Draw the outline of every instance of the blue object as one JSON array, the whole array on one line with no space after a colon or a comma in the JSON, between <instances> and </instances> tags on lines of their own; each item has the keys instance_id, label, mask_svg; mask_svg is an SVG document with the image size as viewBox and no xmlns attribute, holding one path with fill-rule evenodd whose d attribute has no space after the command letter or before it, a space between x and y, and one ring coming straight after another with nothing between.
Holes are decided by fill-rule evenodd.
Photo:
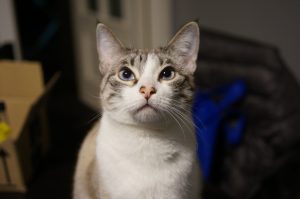
<instances>
[{"instance_id":1,"label":"blue object","mask_svg":"<svg viewBox=\"0 0 300 199\"><path fill-rule=\"evenodd\" d=\"M233 103L238 102L245 95L246 91L246 84L242 81L238 80L230 84L210 91L198 91L195 96L195 99L193 107L193 116L194 122L196 126L196 134L198 146L197 151L198 155L201 165L204 178L207 182L209 179L213 158L215 145L218 134L221 128L224 133L226 138L225 142L229 144L237 144L240 142L245 124L245 117L241 113L234 111L232 107ZM236 119L234 123L224 123L224 119L230 115L234 115ZM218 98L218 101L213 99Z\"/></svg>"}]
</instances>

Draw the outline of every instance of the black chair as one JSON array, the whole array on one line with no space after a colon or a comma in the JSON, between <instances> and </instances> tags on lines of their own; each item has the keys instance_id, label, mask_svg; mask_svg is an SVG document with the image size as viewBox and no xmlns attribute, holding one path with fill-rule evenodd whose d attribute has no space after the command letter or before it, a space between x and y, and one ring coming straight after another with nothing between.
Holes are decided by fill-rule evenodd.
<instances>
[{"instance_id":1,"label":"black chair","mask_svg":"<svg viewBox=\"0 0 300 199\"><path fill-rule=\"evenodd\" d=\"M297 82L283 62L276 47L266 44L236 37L203 28L201 34L199 58L195 81L197 86L202 89L213 88L231 82L236 79L241 79L245 81L248 89L245 98L235 106L246 115L247 121L243 138L240 145L231 147L218 144L212 173L213 177L204 190L205 198L231 198L235 199L244 198L270 198L274 199L293 198L300 198L300 88Z\"/></svg>"}]
</instances>

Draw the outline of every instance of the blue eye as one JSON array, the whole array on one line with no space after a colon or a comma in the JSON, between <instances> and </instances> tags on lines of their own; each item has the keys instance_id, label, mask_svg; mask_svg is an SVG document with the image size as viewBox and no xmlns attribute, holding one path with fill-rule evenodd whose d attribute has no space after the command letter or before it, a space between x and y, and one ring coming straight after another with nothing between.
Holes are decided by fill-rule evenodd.
<instances>
[{"instance_id":1,"label":"blue eye","mask_svg":"<svg viewBox=\"0 0 300 199\"><path fill-rule=\"evenodd\" d=\"M120 79L124 81L131 81L135 79L135 77L133 73L129 68L125 67L124 67L119 71L119 75L118 73Z\"/></svg>"},{"instance_id":2,"label":"blue eye","mask_svg":"<svg viewBox=\"0 0 300 199\"><path fill-rule=\"evenodd\" d=\"M161 71L161 72L159 76L159 79L166 80L170 80L174 78L175 76L175 70L171 67L170 66L165 68Z\"/></svg>"}]
</instances>

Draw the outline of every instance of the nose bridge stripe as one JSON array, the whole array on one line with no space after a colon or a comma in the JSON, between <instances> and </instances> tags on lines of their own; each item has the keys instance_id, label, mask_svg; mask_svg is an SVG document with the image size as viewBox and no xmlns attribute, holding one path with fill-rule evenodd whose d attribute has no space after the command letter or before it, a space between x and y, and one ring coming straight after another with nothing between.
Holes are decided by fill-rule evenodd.
<instances>
[{"instance_id":1,"label":"nose bridge stripe","mask_svg":"<svg viewBox=\"0 0 300 199\"><path fill-rule=\"evenodd\" d=\"M156 79L154 76L156 75L154 75L157 69L157 65L159 65L159 59L157 55L152 53L150 53L146 55L146 59L143 65L143 69L138 85L140 85L139 92L147 99L151 98L149 97L156 93L156 87L155 89L156 83Z\"/></svg>"},{"instance_id":2,"label":"nose bridge stripe","mask_svg":"<svg viewBox=\"0 0 300 199\"><path fill-rule=\"evenodd\" d=\"M145 64L144 62L144 67L143 74L141 76L140 80L144 81L143 82L143 84L147 84L149 83L153 84L154 82L153 75L155 72L157 64L159 64L159 60L157 56L158 55L152 54L154 53L150 53L146 55L147 57Z\"/></svg>"}]
</instances>

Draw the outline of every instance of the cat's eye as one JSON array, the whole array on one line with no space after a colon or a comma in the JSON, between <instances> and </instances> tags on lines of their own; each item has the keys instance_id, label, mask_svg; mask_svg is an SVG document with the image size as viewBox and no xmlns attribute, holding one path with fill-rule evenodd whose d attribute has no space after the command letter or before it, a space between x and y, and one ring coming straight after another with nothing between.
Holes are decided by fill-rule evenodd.
<instances>
[{"instance_id":1,"label":"cat's eye","mask_svg":"<svg viewBox=\"0 0 300 199\"><path fill-rule=\"evenodd\" d=\"M121 80L126 81L131 81L135 79L134 73L127 67L123 67L119 72L119 73L118 75Z\"/></svg>"},{"instance_id":2,"label":"cat's eye","mask_svg":"<svg viewBox=\"0 0 300 199\"><path fill-rule=\"evenodd\" d=\"M165 68L161 71L161 72L159 76L159 79L162 80L170 80L174 78L175 76L175 70L171 67L170 66Z\"/></svg>"}]
</instances>

